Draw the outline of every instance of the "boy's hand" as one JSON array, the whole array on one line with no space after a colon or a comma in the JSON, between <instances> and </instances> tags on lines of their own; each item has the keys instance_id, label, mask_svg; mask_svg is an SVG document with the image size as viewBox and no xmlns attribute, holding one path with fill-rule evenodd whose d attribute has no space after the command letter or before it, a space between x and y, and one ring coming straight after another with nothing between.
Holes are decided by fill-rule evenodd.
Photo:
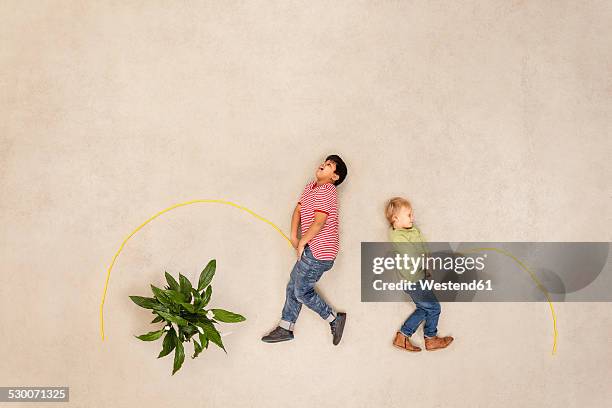
<instances>
[{"instance_id":1,"label":"boy's hand","mask_svg":"<svg viewBox=\"0 0 612 408\"><path fill-rule=\"evenodd\" d=\"M299 240L297 237L292 237L291 239L291 243L294 248L296 249L298 248Z\"/></svg>"},{"instance_id":2,"label":"boy's hand","mask_svg":"<svg viewBox=\"0 0 612 408\"><path fill-rule=\"evenodd\" d=\"M305 247L305 244L299 242L296 249L297 255L297 259L300 260Z\"/></svg>"}]
</instances>

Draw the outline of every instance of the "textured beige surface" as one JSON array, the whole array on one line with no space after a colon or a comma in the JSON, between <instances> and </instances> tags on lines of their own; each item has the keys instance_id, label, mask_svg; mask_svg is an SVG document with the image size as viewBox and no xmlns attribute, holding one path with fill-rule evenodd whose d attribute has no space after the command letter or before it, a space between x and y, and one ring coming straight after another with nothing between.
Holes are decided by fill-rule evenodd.
<instances>
[{"instance_id":1,"label":"textured beige surface","mask_svg":"<svg viewBox=\"0 0 612 408\"><path fill-rule=\"evenodd\" d=\"M411 197L419 224L430 240L470 241L479 240L610 240L612 68L612 5L608 2L549 1L268 3L167 1L87 2L1 1L0 6L0 252L2 275L0 290L0 385L69 385L74 407L263 406L452 407L603 407L610 402L612 311L610 304L558 304L559 355L551 357L552 325L546 304L444 304L439 330L457 337L451 350L410 355L391 347L392 336L412 307L407 304L361 304L359 292L359 242L385 239L383 201L397 194ZM349 179L340 187L342 248L334 269L321 280L321 289L334 306L350 314L342 345L333 349L327 325L311 312L303 311L292 343L269 345L258 340L277 320L293 255L282 238L266 225L235 209L205 203L178 209L153 222L129 243L113 271L106 306L107 341L100 342L98 312L106 268L124 236L149 216L173 203L200 198L223 198L244 204L288 230L293 203L325 153L339 152L349 164ZM171 358L155 360L160 343L142 343L132 336L149 330L150 315L129 302L128 294L147 294L148 282L160 283L163 269L193 277L213 256L219 261L213 303L246 314L248 322L227 328L227 355L213 348L170 378Z\"/></svg>"}]
</instances>

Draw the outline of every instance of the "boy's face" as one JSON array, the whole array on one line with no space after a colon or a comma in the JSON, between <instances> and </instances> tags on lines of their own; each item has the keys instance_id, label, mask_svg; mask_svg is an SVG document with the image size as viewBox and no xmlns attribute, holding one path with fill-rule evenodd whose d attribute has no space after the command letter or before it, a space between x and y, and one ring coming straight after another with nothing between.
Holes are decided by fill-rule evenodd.
<instances>
[{"instance_id":1,"label":"boy's face","mask_svg":"<svg viewBox=\"0 0 612 408\"><path fill-rule=\"evenodd\" d=\"M399 209L395 217L395 221L394 226L397 228L410 228L413 226L414 218L414 213L412 208L403 206Z\"/></svg>"},{"instance_id":2,"label":"boy's face","mask_svg":"<svg viewBox=\"0 0 612 408\"><path fill-rule=\"evenodd\" d=\"M318 181L323 182L330 182L332 183L339 179L339 175L335 174L336 166L335 162L330 160L326 160L325 162L319 165L317 169L315 174Z\"/></svg>"}]
</instances>

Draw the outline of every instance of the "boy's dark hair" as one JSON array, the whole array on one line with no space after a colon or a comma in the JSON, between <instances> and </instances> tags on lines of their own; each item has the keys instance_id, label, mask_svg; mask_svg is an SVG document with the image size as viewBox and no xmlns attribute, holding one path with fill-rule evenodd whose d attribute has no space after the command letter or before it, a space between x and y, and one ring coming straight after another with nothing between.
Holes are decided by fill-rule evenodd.
<instances>
[{"instance_id":1,"label":"boy's dark hair","mask_svg":"<svg viewBox=\"0 0 612 408\"><path fill-rule=\"evenodd\" d=\"M334 182L334 185L337 186L341 184L343 182L347 175L347 169L346 165L342 159L337 155L330 155L326 158L326 162L328 160L333 161L336 165L335 174L339 176L339 179Z\"/></svg>"}]
</instances>

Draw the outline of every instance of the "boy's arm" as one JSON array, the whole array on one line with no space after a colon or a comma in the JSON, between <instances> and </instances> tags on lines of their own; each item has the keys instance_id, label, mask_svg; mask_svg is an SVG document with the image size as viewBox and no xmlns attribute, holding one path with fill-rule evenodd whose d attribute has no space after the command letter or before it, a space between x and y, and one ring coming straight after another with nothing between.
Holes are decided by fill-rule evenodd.
<instances>
[{"instance_id":1,"label":"boy's arm","mask_svg":"<svg viewBox=\"0 0 612 408\"><path fill-rule=\"evenodd\" d=\"M419 237L415 238L411 236L405 234L401 232L397 232L390 236L390 240L395 243L397 243L400 245L395 246L396 251L402 254L407 253L408 249L400 244L405 243L410 243L414 244L417 243L421 243L425 250L425 255L429 257L430 251L425 240L419 230ZM423 272L428 279L432 276L431 272L427 268L423 267Z\"/></svg>"},{"instance_id":2,"label":"boy's arm","mask_svg":"<svg viewBox=\"0 0 612 408\"><path fill-rule=\"evenodd\" d=\"M420 230L419 231L419 238L423 246L425 253L425 255L428 259L431 255L431 251L428 245L426 240ZM425 268L424 269L425 277L428 278L432 278L432 270Z\"/></svg>"},{"instance_id":3,"label":"boy's arm","mask_svg":"<svg viewBox=\"0 0 612 408\"><path fill-rule=\"evenodd\" d=\"M299 222L300 224L300 218L301 204L298 202L293 212L291 223L291 235L290 237L293 247L297 249L299 241L298 237L297 237Z\"/></svg>"},{"instance_id":4,"label":"boy's arm","mask_svg":"<svg viewBox=\"0 0 612 408\"><path fill-rule=\"evenodd\" d=\"M315 237L325 224L327 218L327 214L319 211L315 211L314 216L314 220L312 224L299 241L297 248L298 259L300 259L305 246L311 239Z\"/></svg>"}]
</instances>

